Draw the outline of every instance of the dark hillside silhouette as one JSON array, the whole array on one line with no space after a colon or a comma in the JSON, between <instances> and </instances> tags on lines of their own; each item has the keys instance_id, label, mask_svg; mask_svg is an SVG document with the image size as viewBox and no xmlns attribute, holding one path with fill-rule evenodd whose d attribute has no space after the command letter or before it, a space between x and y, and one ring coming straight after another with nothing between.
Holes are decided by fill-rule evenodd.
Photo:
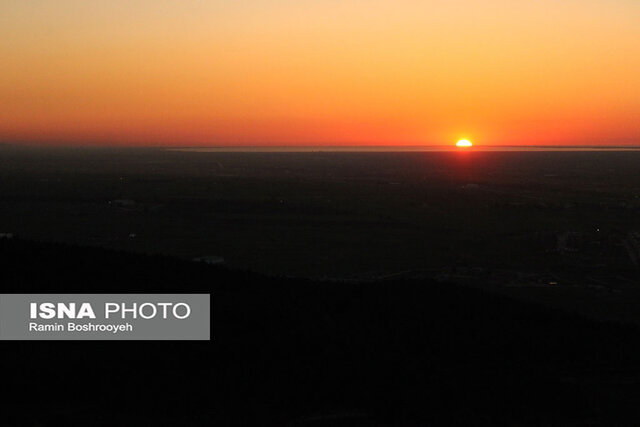
<instances>
[{"instance_id":1,"label":"dark hillside silhouette","mask_svg":"<svg viewBox=\"0 0 640 427\"><path fill-rule=\"evenodd\" d=\"M158 342L80 343L2 342L4 388L13 390L2 416L4 425L25 425L23 421L91 425L171 425L323 425L555 425L616 424L637 414L637 382L640 378L640 335L636 327L591 321L572 315L479 290L445 283L402 280L355 283L283 279L168 258L13 239L0 241L0 265L3 292L211 292L213 296L212 341L174 344ZM70 392L51 394L43 408L32 403L33 378L38 378L38 388L69 386Z\"/></svg>"}]
</instances>

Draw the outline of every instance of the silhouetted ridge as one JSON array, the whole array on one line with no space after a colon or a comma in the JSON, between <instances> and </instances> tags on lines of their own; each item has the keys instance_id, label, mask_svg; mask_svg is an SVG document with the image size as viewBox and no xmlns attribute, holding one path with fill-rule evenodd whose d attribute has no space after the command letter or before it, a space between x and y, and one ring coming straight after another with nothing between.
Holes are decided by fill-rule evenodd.
<instances>
[{"instance_id":1,"label":"silhouetted ridge","mask_svg":"<svg viewBox=\"0 0 640 427\"><path fill-rule=\"evenodd\" d=\"M67 424L81 421L84 407L94 414L110 414L116 401L120 412L110 418L113 423L161 415L166 424L211 425L210 414L215 414L215 425L305 426L346 425L405 425L581 425L588 424L621 425L624 419L637 417L640 341L636 327L585 320L581 317L478 290L445 283L403 280L362 283L319 282L271 277L175 259L12 239L0 241L2 292L211 292L213 305L212 343L0 343L5 363L4 386L14 391L8 402L24 408L38 421L59 414ZM46 384L82 378L97 386L93 394L79 393L69 397L51 397L50 408L35 410L29 400L32 384L24 382L24 372ZM215 399L205 391L215 391Z\"/></svg>"}]
</instances>

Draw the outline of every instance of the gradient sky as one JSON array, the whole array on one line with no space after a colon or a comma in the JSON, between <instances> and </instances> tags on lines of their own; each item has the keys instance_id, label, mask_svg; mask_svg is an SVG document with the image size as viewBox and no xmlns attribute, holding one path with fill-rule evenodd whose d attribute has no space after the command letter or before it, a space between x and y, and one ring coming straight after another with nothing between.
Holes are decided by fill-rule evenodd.
<instances>
[{"instance_id":1,"label":"gradient sky","mask_svg":"<svg viewBox=\"0 0 640 427\"><path fill-rule=\"evenodd\" d=\"M463 136L481 145L557 144L640 145L640 0L442 0L202 0L3 0L0 4L0 141L73 144L246 145L450 145Z\"/></svg>"}]
</instances>

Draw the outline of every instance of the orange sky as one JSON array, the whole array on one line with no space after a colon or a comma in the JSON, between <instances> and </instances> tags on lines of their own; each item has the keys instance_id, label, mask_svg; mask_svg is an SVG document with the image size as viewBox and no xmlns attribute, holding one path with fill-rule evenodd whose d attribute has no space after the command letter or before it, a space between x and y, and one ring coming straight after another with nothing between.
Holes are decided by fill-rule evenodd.
<instances>
[{"instance_id":1,"label":"orange sky","mask_svg":"<svg viewBox=\"0 0 640 427\"><path fill-rule=\"evenodd\" d=\"M634 0L448 0L438 1L416 0L120 0L100 1L74 0L4 0L0 5L0 140L63 144L206 145L444 145L466 136L477 145L568 144L624 145L640 143L640 1Z\"/></svg>"}]
</instances>

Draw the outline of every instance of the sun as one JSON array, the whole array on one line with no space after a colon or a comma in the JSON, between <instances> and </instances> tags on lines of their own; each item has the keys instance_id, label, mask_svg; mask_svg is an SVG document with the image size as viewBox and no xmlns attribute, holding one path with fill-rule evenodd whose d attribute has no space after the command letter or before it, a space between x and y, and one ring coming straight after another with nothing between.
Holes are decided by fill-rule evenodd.
<instances>
[{"instance_id":1,"label":"sun","mask_svg":"<svg viewBox=\"0 0 640 427\"><path fill-rule=\"evenodd\" d=\"M456 144L457 147L465 148L473 146L472 145L472 144L469 140L465 139L460 139Z\"/></svg>"}]
</instances>

